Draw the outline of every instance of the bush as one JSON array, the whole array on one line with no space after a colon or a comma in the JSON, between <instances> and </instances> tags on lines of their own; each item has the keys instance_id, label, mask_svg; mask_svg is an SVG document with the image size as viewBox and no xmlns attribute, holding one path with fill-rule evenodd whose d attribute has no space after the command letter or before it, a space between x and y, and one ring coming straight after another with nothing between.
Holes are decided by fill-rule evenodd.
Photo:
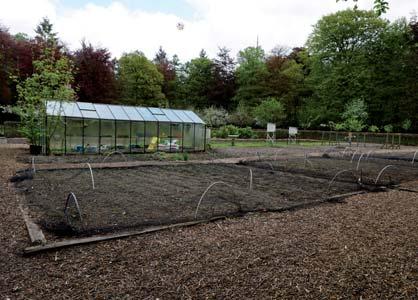
<instances>
[{"instance_id":1,"label":"bush","mask_svg":"<svg viewBox=\"0 0 418 300\"><path fill-rule=\"evenodd\" d=\"M219 127L225 125L227 122L228 115L227 111L221 108L217 108L212 106L213 107L205 108L200 114L207 126L212 127Z\"/></svg>"},{"instance_id":2,"label":"bush","mask_svg":"<svg viewBox=\"0 0 418 300\"><path fill-rule=\"evenodd\" d=\"M212 135L213 137L222 138L228 138L229 135L238 135L239 138L251 138L255 136L255 132L253 131L251 127L248 127L240 128L230 124L220 127L219 129L215 130L212 131Z\"/></svg>"},{"instance_id":3,"label":"bush","mask_svg":"<svg viewBox=\"0 0 418 300\"><path fill-rule=\"evenodd\" d=\"M387 124L389 125L385 125L383 128L386 133L390 133L393 132L393 125L391 124Z\"/></svg>"},{"instance_id":4,"label":"bush","mask_svg":"<svg viewBox=\"0 0 418 300\"><path fill-rule=\"evenodd\" d=\"M239 128L238 130L238 133L240 138L253 138L255 134L251 127L247 127L243 128Z\"/></svg>"},{"instance_id":5,"label":"bush","mask_svg":"<svg viewBox=\"0 0 418 300\"><path fill-rule=\"evenodd\" d=\"M236 126L242 127L251 126L254 124L254 119L250 110L250 109L241 104L239 104L234 112L230 114L228 118L228 122Z\"/></svg>"},{"instance_id":6,"label":"bush","mask_svg":"<svg viewBox=\"0 0 418 300\"><path fill-rule=\"evenodd\" d=\"M410 128L412 124L412 121L409 119L407 119L403 121L402 126L401 126L404 131L408 131Z\"/></svg>"},{"instance_id":7,"label":"bush","mask_svg":"<svg viewBox=\"0 0 418 300\"><path fill-rule=\"evenodd\" d=\"M214 137L221 138L227 138L229 134L230 135L239 135L239 128L233 125L223 125L225 126L221 126L218 130L214 130L213 135Z\"/></svg>"},{"instance_id":8,"label":"bush","mask_svg":"<svg viewBox=\"0 0 418 300\"><path fill-rule=\"evenodd\" d=\"M372 125L368 127L368 131L374 133L375 133L379 132L379 128L377 126L373 125Z\"/></svg>"}]
</instances>

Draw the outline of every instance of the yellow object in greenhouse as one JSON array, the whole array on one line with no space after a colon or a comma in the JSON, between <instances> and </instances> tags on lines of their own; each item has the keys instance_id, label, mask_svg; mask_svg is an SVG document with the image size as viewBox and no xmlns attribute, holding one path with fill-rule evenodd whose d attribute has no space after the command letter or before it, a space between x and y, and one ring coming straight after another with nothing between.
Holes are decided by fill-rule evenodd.
<instances>
[{"instance_id":1,"label":"yellow object in greenhouse","mask_svg":"<svg viewBox=\"0 0 418 300\"><path fill-rule=\"evenodd\" d=\"M157 147L158 139L157 137L152 137L151 141L147 149L149 151L155 151Z\"/></svg>"}]
</instances>

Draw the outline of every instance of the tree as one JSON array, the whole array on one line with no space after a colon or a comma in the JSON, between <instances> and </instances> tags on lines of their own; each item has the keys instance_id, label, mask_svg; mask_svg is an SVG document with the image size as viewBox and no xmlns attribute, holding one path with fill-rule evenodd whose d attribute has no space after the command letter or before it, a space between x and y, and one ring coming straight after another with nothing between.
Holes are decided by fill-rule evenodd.
<instances>
[{"instance_id":1,"label":"tree","mask_svg":"<svg viewBox=\"0 0 418 300\"><path fill-rule=\"evenodd\" d=\"M274 123L279 125L286 117L283 105L281 102L274 98L267 98L260 103L254 110L254 114L257 122L259 125L264 126L268 123Z\"/></svg>"},{"instance_id":2,"label":"tree","mask_svg":"<svg viewBox=\"0 0 418 300\"><path fill-rule=\"evenodd\" d=\"M238 53L238 61L239 65L236 71L236 75L238 87L237 93L234 99L236 103L240 103L245 106L254 107L258 105L262 100L264 98L270 95L270 90L265 84L268 74L268 70L265 63L265 51L260 47L248 47Z\"/></svg>"},{"instance_id":3,"label":"tree","mask_svg":"<svg viewBox=\"0 0 418 300\"><path fill-rule=\"evenodd\" d=\"M418 74L418 20L417 15L411 19L409 23L408 46L409 52L407 56L406 63L405 68L406 66L405 74L407 78L406 81L406 96L404 100L401 104L400 111L402 117L405 118L410 119L412 123L410 129L416 132L418 129L418 80L417 82Z\"/></svg>"},{"instance_id":4,"label":"tree","mask_svg":"<svg viewBox=\"0 0 418 300\"><path fill-rule=\"evenodd\" d=\"M310 72L307 78L307 84L313 89L313 95L310 101L312 105L316 106L321 113L319 118L315 117L316 125L330 121L339 122L346 103L358 98L364 99L370 103L375 99L375 93L379 86L379 82L373 82L374 75L371 66L377 67L388 64L388 60L370 62L381 49L377 47L389 25L388 21L380 19L374 12L355 10L345 10L324 17L314 26L314 30L307 41L308 60ZM371 109L374 105L368 105Z\"/></svg>"},{"instance_id":5,"label":"tree","mask_svg":"<svg viewBox=\"0 0 418 300\"><path fill-rule=\"evenodd\" d=\"M98 103L109 103L116 99L116 97L115 61L111 60L111 55L107 49L103 48L94 48L91 44L87 44L83 41L80 49L73 53L73 58L75 66L74 84L76 88L79 101L93 102Z\"/></svg>"},{"instance_id":6,"label":"tree","mask_svg":"<svg viewBox=\"0 0 418 300\"><path fill-rule=\"evenodd\" d=\"M375 13L379 16L386 12L389 8L389 5L387 1L385 0L374 0L374 9ZM353 0L353 2L357 3L359 1L357 0ZM354 8L357 9L357 4L355 4ZM347 2L349 0L341 0ZM336 0L336 2L339 2L340 0Z\"/></svg>"},{"instance_id":7,"label":"tree","mask_svg":"<svg viewBox=\"0 0 418 300\"><path fill-rule=\"evenodd\" d=\"M209 94L214 81L213 74L213 63L206 55L205 51L202 49L198 58L193 59L185 65L186 78L184 83L185 85L185 91L187 99L185 99L185 103L190 106L197 108L203 108L209 106Z\"/></svg>"},{"instance_id":8,"label":"tree","mask_svg":"<svg viewBox=\"0 0 418 300\"><path fill-rule=\"evenodd\" d=\"M304 78L303 69L303 65L297 62L292 58L286 54L286 50L282 48L277 48L272 51L271 55L267 57L266 63L268 74L266 81L266 84L270 91L271 96L281 99L285 109L288 123L293 125L296 123L297 115L297 110L300 105L301 100L300 98L300 94L302 90Z\"/></svg>"},{"instance_id":9,"label":"tree","mask_svg":"<svg viewBox=\"0 0 418 300\"><path fill-rule=\"evenodd\" d=\"M41 136L41 130L46 119L46 100L68 101L75 99L75 93L71 86L73 83L73 66L70 60L66 56L56 57L57 50L54 43L45 43L40 59L33 62L34 68L34 73L29 77L17 85L17 90L19 99L17 105L13 110L20 116L20 131L30 140L31 144L39 145ZM49 136L46 136L47 148L49 148L49 139L54 134L56 126L60 121L58 117L54 119L49 119L47 125L46 132ZM48 29L52 30L52 27Z\"/></svg>"},{"instance_id":10,"label":"tree","mask_svg":"<svg viewBox=\"0 0 418 300\"><path fill-rule=\"evenodd\" d=\"M162 92L163 76L152 62L147 59L143 53L137 51L122 55L118 62L118 68L117 78L121 92L122 102L133 105L158 106L166 106L166 100Z\"/></svg>"},{"instance_id":11,"label":"tree","mask_svg":"<svg viewBox=\"0 0 418 300\"><path fill-rule=\"evenodd\" d=\"M53 31L53 25L49 20L47 17L44 17L42 21L38 24L35 30L36 35L37 34L35 38L37 42L41 44L45 47L51 49L55 49L58 44L58 42L57 33Z\"/></svg>"},{"instance_id":12,"label":"tree","mask_svg":"<svg viewBox=\"0 0 418 300\"><path fill-rule=\"evenodd\" d=\"M176 71L174 63L167 58L167 55L160 45L160 47L153 61L156 66L158 70L163 76L163 80L162 91L166 97L168 102L168 106L171 107L173 101L174 83L176 76Z\"/></svg>"},{"instance_id":13,"label":"tree","mask_svg":"<svg viewBox=\"0 0 418 300\"><path fill-rule=\"evenodd\" d=\"M30 40L25 35L19 34L15 36L10 35L7 29L0 26L0 104L6 105L13 104L17 101L16 84L16 80L21 81L30 76L33 72L32 58L34 50L34 43Z\"/></svg>"},{"instance_id":14,"label":"tree","mask_svg":"<svg viewBox=\"0 0 418 300\"><path fill-rule=\"evenodd\" d=\"M234 96L236 91L235 68L236 64L234 60L230 55L230 50L224 47L219 49L219 53L218 51L217 56L213 61L213 83L210 88L209 95L209 105L213 105L218 107L222 107L226 109L232 109L232 105L231 101Z\"/></svg>"}]
</instances>

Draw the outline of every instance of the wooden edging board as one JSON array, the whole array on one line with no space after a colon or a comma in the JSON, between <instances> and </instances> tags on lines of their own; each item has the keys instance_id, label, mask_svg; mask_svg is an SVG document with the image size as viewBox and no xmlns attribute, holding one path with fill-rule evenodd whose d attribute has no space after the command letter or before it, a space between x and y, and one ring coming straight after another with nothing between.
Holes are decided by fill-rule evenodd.
<instances>
[{"instance_id":1,"label":"wooden edging board","mask_svg":"<svg viewBox=\"0 0 418 300\"><path fill-rule=\"evenodd\" d=\"M169 225L151 227L143 230L124 232L116 233L107 235L97 236L67 240L55 242L48 244L27 247L23 251L24 254L29 254L56 249L72 246L97 242L145 234L175 228L192 226L205 223L213 222L219 220L226 219L226 216L220 216L209 219L194 221ZM366 191L357 191L348 193L332 196L319 201L308 203L302 203L278 209L273 211L280 212L309 207L326 202L330 202L352 196L366 193Z\"/></svg>"}]
</instances>

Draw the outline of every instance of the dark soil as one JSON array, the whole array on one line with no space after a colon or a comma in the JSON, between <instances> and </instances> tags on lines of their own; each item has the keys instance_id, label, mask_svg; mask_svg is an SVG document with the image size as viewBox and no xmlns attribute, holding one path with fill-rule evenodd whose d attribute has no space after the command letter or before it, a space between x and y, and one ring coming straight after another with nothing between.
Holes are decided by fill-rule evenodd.
<instances>
[{"instance_id":1,"label":"dark soil","mask_svg":"<svg viewBox=\"0 0 418 300\"><path fill-rule=\"evenodd\" d=\"M253 178L252 191L249 190L250 180L250 169L244 166L213 164L200 165L153 166L118 169L97 169L93 170L96 189L92 189L90 174L88 170L68 170L38 171L32 179L17 184L18 189L25 192L27 204L37 221L43 228L56 234L78 235L154 225L169 224L194 220L196 208L200 198L209 185L215 182L226 183L214 185L203 198L196 219L206 219L216 216L240 215L247 212L275 210L299 204L318 201L327 196L355 191L359 186L355 183L336 182L328 191L328 180L287 173L252 167ZM74 205L70 206L69 220L72 230L66 224L64 212L65 201L70 191L75 194L81 209L83 222L80 221Z\"/></svg>"},{"instance_id":2,"label":"dark soil","mask_svg":"<svg viewBox=\"0 0 418 300\"><path fill-rule=\"evenodd\" d=\"M357 154L352 161L351 156L345 157L332 157L326 156L321 158L316 157L300 158L291 158L284 160L261 161L245 162L244 165L271 170L276 170L284 172L289 172L295 174L300 174L316 178L320 178L330 180L339 172L345 170L345 172L341 172L335 179L336 181L349 182L357 182L360 180L364 184L374 185L378 175L383 168L390 165L381 175L378 181L377 185L390 185L399 184L403 182L418 179L418 164L413 165L408 161L397 159L396 160L381 156L380 158L370 157L368 159L364 156L358 165L359 157Z\"/></svg>"},{"instance_id":3,"label":"dark soil","mask_svg":"<svg viewBox=\"0 0 418 300\"><path fill-rule=\"evenodd\" d=\"M184 152L172 153L166 152L142 153L132 154L115 152L117 153L97 154L77 154L61 155L39 156L35 156L35 166L36 164L83 163L89 162L90 163L113 162L138 161L177 161L200 160L208 160L222 158L234 157L234 155L214 150L203 152L192 152L188 153ZM18 160L19 162L31 164L32 160L32 156L26 154L19 155Z\"/></svg>"}]
</instances>

